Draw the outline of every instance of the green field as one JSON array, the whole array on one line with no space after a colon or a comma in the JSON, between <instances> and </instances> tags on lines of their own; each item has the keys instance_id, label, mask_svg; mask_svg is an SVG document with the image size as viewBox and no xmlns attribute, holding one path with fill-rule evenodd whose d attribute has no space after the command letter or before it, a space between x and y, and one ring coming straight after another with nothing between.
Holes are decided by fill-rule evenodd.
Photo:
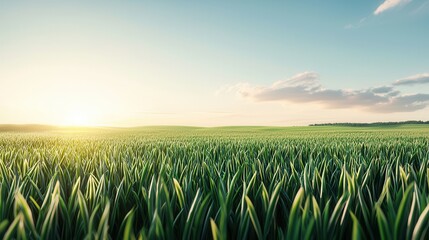
<instances>
[{"instance_id":1,"label":"green field","mask_svg":"<svg viewBox=\"0 0 429 240\"><path fill-rule=\"evenodd\" d=\"M422 125L407 125L376 127L231 127L209 128L178 127L104 128L58 128L42 126L9 126L0 126L0 238L7 239L139 239L351 239L428 239L429 231L429 127Z\"/></svg>"}]
</instances>

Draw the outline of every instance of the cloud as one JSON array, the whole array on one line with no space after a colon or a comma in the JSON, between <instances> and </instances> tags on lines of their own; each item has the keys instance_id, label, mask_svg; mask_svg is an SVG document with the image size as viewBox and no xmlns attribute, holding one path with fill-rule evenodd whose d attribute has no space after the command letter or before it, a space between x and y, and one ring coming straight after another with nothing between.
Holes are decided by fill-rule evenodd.
<instances>
[{"instance_id":1,"label":"cloud","mask_svg":"<svg viewBox=\"0 0 429 240\"><path fill-rule=\"evenodd\" d=\"M412 1L410 0L385 0L382 4L378 6L376 10L375 10L373 14L376 15L378 15L387 10L391 9L400 5L403 5L408 3Z\"/></svg>"},{"instance_id":2,"label":"cloud","mask_svg":"<svg viewBox=\"0 0 429 240\"><path fill-rule=\"evenodd\" d=\"M381 93L379 94L386 93L392 93L394 89L392 88L394 87L388 86L380 86L382 87L378 87L372 88L372 92L375 93Z\"/></svg>"},{"instance_id":3,"label":"cloud","mask_svg":"<svg viewBox=\"0 0 429 240\"><path fill-rule=\"evenodd\" d=\"M413 11L412 10L412 14L416 14L423 10L424 9L428 6L429 6L429 1L428 1L424 2L424 3L419 6L421 7L419 7Z\"/></svg>"},{"instance_id":4,"label":"cloud","mask_svg":"<svg viewBox=\"0 0 429 240\"><path fill-rule=\"evenodd\" d=\"M354 29L359 28L364 24L367 19L367 17L363 17L365 18L361 18L356 24L347 24L345 27L344 25L344 29Z\"/></svg>"},{"instance_id":5,"label":"cloud","mask_svg":"<svg viewBox=\"0 0 429 240\"><path fill-rule=\"evenodd\" d=\"M374 15L376 16L390 9L394 8L398 6L407 4L411 2L413 0L384 0L384 2L377 7L373 14ZM354 23L350 23L344 26L344 30L345 28L347 30L360 28L366 24L367 20L369 20L374 16L368 16L360 19L358 22ZM418 9L413 12L413 14L416 13L422 9L426 6L426 3L429 3L429 1L420 6Z\"/></svg>"},{"instance_id":6,"label":"cloud","mask_svg":"<svg viewBox=\"0 0 429 240\"><path fill-rule=\"evenodd\" d=\"M407 77L407 78L400 79L394 82L393 85L397 86L404 85L410 85L421 84L425 84L429 83L429 73L421 73L423 74L419 74Z\"/></svg>"},{"instance_id":7,"label":"cloud","mask_svg":"<svg viewBox=\"0 0 429 240\"><path fill-rule=\"evenodd\" d=\"M429 94L416 94L406 95L396 90L391 86L384 86L358 90L334 89L326 89L320 84L318 74L313 72L305 72L296 75L286 80L276 82L269 86L254 86L246 83L236 85L235 88L240 96L259 102L276 102L309 103L318 103L323 105L327 108L357 108L371 112L382 112L386 113L397 112L410 112L422 109L429 105Z\"/></svg>"}]
</instances>

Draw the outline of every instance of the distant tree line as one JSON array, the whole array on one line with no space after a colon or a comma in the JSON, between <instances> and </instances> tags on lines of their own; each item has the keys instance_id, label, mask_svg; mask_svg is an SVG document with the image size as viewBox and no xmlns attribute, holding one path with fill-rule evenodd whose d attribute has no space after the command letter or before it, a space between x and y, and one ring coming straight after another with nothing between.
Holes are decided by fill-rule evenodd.
<instances>
[{"instance_id":1,"label":"distant tree line","mask_svg":"<svg viewBox=\"0 0 429 240\"><path fill-rule=\"evenodd\" d=\"M343 123L327 123L313 124L308 125L310 126L347 126L356 127L375 126L392 126L396 125L413 124L428 124L429 126L429 121L425 121L409 120L411 121L392 122L384 122L364 123L351 123L347 122Z\"/></svg>"}]
</instances>

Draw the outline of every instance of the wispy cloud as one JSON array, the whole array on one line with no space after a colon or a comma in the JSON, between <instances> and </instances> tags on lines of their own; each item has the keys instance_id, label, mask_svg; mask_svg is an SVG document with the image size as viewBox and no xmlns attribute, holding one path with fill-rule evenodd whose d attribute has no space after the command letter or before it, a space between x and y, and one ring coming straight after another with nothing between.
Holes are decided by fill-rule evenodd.
<instances>
[{"instance_id":1,"label":"wispy cloud","mask_svg":"<svg viewBox=\"0 0 429 240\"><path fill-rule=\"evenodd\" d=\"M421 73L423 74L418 74L401 79L397 80L392 84L398 86L403 85L407 85L424 84L428 84L429 82L429 73Z\"/></svg>"},{"instance_id":2,"label":"wispy cloud","mask_svg":"<svg viewBox=\"0 0 429 240\"><path fill-rule=\"evenodd\" d=\"M427 2L422 3L418 8L413 11L412 10L412 14L416 14L418 13L429 6L429 1L425 1Z\"/></svg>"},{"instance_id":3,"label":"wispy cloud","mask_svg":"<svg viewBox=\"0 0 429 240\"><path fill-rule=\"evenodd\" d=\"M343 27L346 29L351 29L360 28L364 23L367 19L367 17L363 17L365 18L361 18L356 24L348 24L345 26Z\"/></svg>"},{"instance_id":4,"label":"wispy cloud","mask_svg":"<svg viewBox=\"0 0 429 240\"><path fill-rule=\"evenodd\" d=\"M318 74L313 72L305 72L296 75L286 80L276 82L268 86L256 86L249 84L239 84L235 86L236 91L243 97L259 102L278 101L297 103L318 103L323 105L328 108L357 108L371 112L383 112L387 113L396 112L410 112L422 109L429 105L429 94L403 94L399 91L395 90L393 86L384 86L358 90L338 89L329 89L325 88L320 84Z\"/></svg>"},{"instance_id":5,"label":"wispy cloud","mask_svg":"<svg viewBox=\"0 0 429 240\"><path fill-rule=\"evenodd\" d=\"M354 29L362 27L365 23L373 17L379 15L384 12L390 9L403 5L407 4L413 0L384 0L384 2L378 6L374 12L373 11L373 16L367 16L362 18L356 23L351 23L344 26L344 29L348 30L350 29ZM416 11L420 11L422 7L423 8L425 4L424 4Z\"/></svg>"},{"instance_id":6,"label":"wispy cloud","mask_svg":"<svg viewBox=\"0 0 429 240\"><path fill-rule=\"evenodd\" d=\"M375 10L373 14L376 15L378 15L388 10L398 6L406 4L412 1L410 0L385 0L382 4L378 6L376 10Z\"/></svg>"}]
</instances>

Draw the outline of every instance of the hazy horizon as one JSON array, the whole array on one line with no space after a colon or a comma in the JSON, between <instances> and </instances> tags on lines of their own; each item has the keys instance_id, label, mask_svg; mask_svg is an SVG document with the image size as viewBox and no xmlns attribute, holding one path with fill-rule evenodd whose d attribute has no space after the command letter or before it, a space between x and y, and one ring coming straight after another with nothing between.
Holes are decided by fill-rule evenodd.
<instances>
[{"instance_id":1,"label":"hazy horizon","mask_svg":"<svg viewBox=\"0 0 429 240\"><path fill-rule=\"evenodd\" d=\"M378 122L420 120L429 121L429 45L429 0L368 1L353 2L331 1L317 4L306 2L264 2L250 1L242 3L224 1L208 2L59 2L49 1L41 3L30 2L0 1L0 120L0 124L78 125L124 127L163 125L186 126L301 126L317 123L346 122Z\"/></svg>"}]
</instances>

